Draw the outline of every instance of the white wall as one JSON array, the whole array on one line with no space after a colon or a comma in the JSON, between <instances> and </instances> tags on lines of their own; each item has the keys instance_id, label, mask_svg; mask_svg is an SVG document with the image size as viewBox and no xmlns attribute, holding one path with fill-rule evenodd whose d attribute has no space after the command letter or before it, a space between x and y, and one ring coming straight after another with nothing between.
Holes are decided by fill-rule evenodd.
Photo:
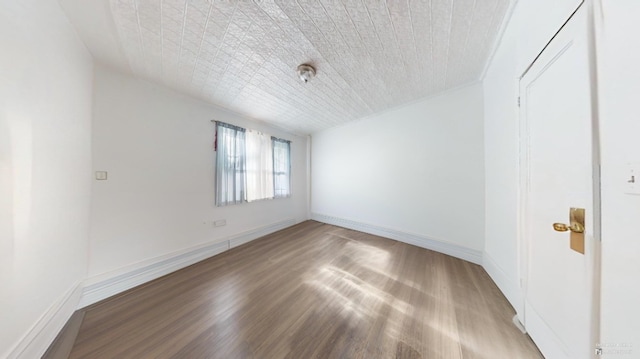
<instances>
[{"instance_id":1,"label":"white wall","mask_svg":"<svg viewBox=\"0 0 640 359\"><path fill-rule=\"evenodd\" d=\"M577 8L583 0L517 0L513 23L516 27L511 27L518 32L518 40L516 54L518 63L517 66L521 74L536 57L544 47Z\"/></svg>"},{"instance_id":2,"label":"white wall","mask_svg":"<svg viewBox=\"0 0 640 359\"><path fill-rule=\"evenodd\" d=\"M621 357L615 350L628 350L624 345L631 344L632 356L640 352L640 322L634 318L640 318L637 305L640 301L640 288L637 284L640 262L637 258L640 251L640 229L636 224L640 215L640 195L625 195L626 163L640 161L640 143L636 138L640 131L640 111L637 106L637 95L640 91L640 72L636 69L640 59L640 48L636 36L640 31L637 19L640 15L640 5L636 0L614 1L598 1L596 21L598 36L597 53L601 141L602 189L602 265L601 340L612 357ZM517 209L517 163L518 141L517 114L517 79L536 54L534 47L539 47L542 42L538 40L525 41L524 39L542 36L530 34L549 34L554 26L559 28L558 20L548 21L535 13L552 9L558 4L547 6L538 2L520 0L498 50L484 80L485 102L486 234L484 266L517 310L521 306L518 281L516 217ZM564 12L569 16L573 4L567 0Z\"/></svg>"},{"instance_id":3,"label":"white wall","mask_svg":"<svg viewBox=\"0 0 640 359\"><path fill-rule=\"evenodd\" d=\"M517 311L521 311L522 301L519 282L517 232L518 194L518 167L519 137L517 100L519 89L518 79L550 39L579 5L580 0L518 0L502 38L483 80L484 98L485 174L485 206L486 226L483 266Z\"/></svg>"},{"instance_id":4,"label":"white wall","mask_svg":"<svg viewBox=\"0 0 640 359\"><path fill-rule=\"evenodd\" d=\"M307 218L306 140L237 116L204 103L173 92L161 86L119 74L98 65L95 71L93 141L94 171L108 171L108 181L93 181L93 189L89 273L91 283L97 279L104 279L138 268L140 263L152 263L155 258L180 252L200 245L217 242L251 229L258 229L287 220L298 222ZM213 119L263 131L292 141L292 197L217 208L214 204L214 128ZM211 221L226 219L227 226L214 228Z\"/></svg>"},{"instance_id":5,"label":"white wall","mask_svg":"<svg viewBox=\"0 0 640 359\"><path fill-rule=\"evenodd\" d=\"M516 12L514 13L483 81L484 94L485 178L485 245L483 259L484 267L514 307L517 309L521 302L518 281L517 218L518 210L518 110L517 104L518 90L518 56L517 49L519 30Z\"/></svg>"},{"instance_id":6,"label":"white wall","mask_svg":"<svg viewBox=\"0 0 640 359\"><path fill-rule=\"evenodd\" d=\"M79 284L86 276L89 211L91 180L91 133L92 60L56 1L3 1L0 7L0 324L0 357L14 357L37 358L41 355L75 308L79 298Z\"/></svg>"},{"instance_id":7,"label":"white wall","mask_svg":"<svg viewBox=\"0 0 640 359\"><path fill-rule=\"evenodd\" d=\"M388 229L405 241L412 237L419 246L422 239L429 239L474 251L482 251L484 234L484 171L482 87L477 84L399 108L362 120L314 134L312 140L312 217L323 221L344 220L361 230Z\"/></svg>"},{"instance_id":8,"label":"white wall","mask_svg":"<svg viewBox=\"0 0 640 359\"><path fill-rule=\"evenodd\" d=\"M640 228L638 224L640 217L640 195L625 194L625 184L629 178L625 168L627 163L640 163L640 109L637 104L640 91L640 44L637 37L640 32L640 3L636 0L601 0L602 7L597 16L597 34L598 76L601 137L602 201L602 243L601 342L605 344L605 357L616 358L638 357L640 353L640 278ZM632 350L630 354L615 353L616 350ZM631 348L623 345L630 344Z\"/></svg>"}]
</instances>

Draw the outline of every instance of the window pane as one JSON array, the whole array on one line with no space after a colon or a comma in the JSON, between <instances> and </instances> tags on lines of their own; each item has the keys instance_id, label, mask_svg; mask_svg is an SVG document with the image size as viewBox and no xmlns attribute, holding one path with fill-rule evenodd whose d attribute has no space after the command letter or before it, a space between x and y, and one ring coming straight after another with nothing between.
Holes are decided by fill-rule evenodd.
<instances>
[{"instance_id":1,"label":"window pane","mask_svg":"<svg viewBox=\"0 0 640 359\"><path fill-rule=\"evenodd\" d=\"M291 179L290 178L290 170L291 166L290 161L290 141L274 138L272 138L273 146L273 164L274 172L273 170L274 184L274 195L276 198L283 197L289 197L291 193L290 186Z\"/></svg>"},{"instance_id":2,"label":"window pane","mask_svg":"<svg viewBox=\"0 0 640 359\"><path fill-rule=\"evenodd\" d=\"M246 139L247 199L249 202L257 200L272 198L274 197L272 144L270 136L256 131L249 130L246 134Z\"/></svg>"},{"instance_id":3,"label":"window pane","mask_svg":"<svg viewBox=\"0 0 640 359\"><path fill-rule=\"evenodd\" d=\"M232 204L240 203L245 200L245 129L220 122L216 122L217 140L216 167L216 205L221 206Z\"/></svg>"}]
</instances>

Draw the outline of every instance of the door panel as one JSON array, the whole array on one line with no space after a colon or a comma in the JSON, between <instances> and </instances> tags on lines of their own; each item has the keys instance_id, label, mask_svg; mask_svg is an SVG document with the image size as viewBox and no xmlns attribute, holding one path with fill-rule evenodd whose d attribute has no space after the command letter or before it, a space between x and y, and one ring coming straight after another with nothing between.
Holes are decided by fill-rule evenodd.
<instances>
[{"instance_id":1,"label":"door panel","mask_svg":"<svg viewBox=\"0 0 640 359\"><path fill-rule=\"evenodd\" d=\"M587 40L587 11L583 8L578 11L557 35L522 79L520 87L521 97L521 238L523 247L525 303L524 324L532 338L548 358L589 358L594 347L590 341L591 327L591 305L593 242L592 167L591 144L592 118L590 108L591 86ZM572 206L586 209L585 226L585 255L569 248L569 232L555 232L552 225L555 221L569 224L569 211Z\"/></svg>"}]
</instances>

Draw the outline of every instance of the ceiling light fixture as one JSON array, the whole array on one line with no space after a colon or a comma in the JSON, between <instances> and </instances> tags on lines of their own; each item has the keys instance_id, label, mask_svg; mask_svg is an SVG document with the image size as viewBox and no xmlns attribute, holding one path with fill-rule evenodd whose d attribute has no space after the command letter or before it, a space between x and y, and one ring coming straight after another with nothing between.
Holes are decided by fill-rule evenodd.
<instances>
[{"instance_id":1,"label":"ceiling light fixture","mask_svg":"<svg viewBox=\"0 0 640 359\"><path fill-rule=\"evenodd\" d=\"M307 83L310 79L314 77L316 73L316 71L314 67L308 64L302 64L297 67L297 73L300 79L305 83Z\"/></svg>"}]
</instances>

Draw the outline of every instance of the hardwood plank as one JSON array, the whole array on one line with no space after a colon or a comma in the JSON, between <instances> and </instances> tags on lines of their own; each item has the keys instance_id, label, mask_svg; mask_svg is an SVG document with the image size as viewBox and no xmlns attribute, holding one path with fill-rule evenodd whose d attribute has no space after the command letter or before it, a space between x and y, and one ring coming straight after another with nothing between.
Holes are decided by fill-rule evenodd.
<instances>
[{"instance_id":1,"label":"hardwood plank","mask_svg":"<svg viewBox=\"0 0 640 359\"><path fill-rule=\"evenodd\" d=\"M388 239L312 221L307 221L236 248L86 308L85 317L69 358L433 358L542 358L534 344L510 322L514 312L482 267L449 256Z\"/></svg>"}]
</instances>

